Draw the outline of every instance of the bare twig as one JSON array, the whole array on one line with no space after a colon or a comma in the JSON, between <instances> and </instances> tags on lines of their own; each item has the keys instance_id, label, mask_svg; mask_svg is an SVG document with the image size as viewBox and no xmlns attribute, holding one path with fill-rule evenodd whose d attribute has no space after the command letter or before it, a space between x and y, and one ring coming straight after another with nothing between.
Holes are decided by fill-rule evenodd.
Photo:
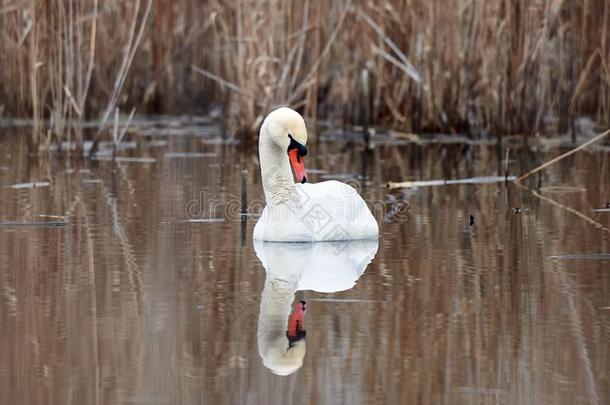
<instances>
[{"instance_id":1,"label":"bare twig","mask_svg":"<svg viewBox=\"0 0 610 405\"><path fill-rule=\"evenodd\" d=\"M67 85L64 85L63 88L65 93L68 98L73 109L78 116L81 117L82 115L81 109L79 107L72 93Z\"/></svg>"},{"instance_id":2,"label":"bare twig","mask_svg":"<svg viewBox=\"0 0 610 405\"><path fill-rule=\"evenodd\" d=\"M567 157L572 155L585 148L600 140L604 137L610 134L610 129L609 129L581 145L551 160L524 174L515 180L516 183L518 183L535 173Z\"/></svg>"},{"instance_id":3,"label":"bare twig","mask_svg":"<svg viewBox=\"0 0 610 405\"><path fill-rule=\"evenodd\" d=\"M377 47L377 52L381 51L383 52L382 56L398 66L414 80L418 83L422 82L421 76L405 55L395 43L386 35L381 27L367 14L360 8L358 8L358 16L364 20L377 34L378 36L382 38L384 42L399 58L402 63L402 65L394 58Z\"/></svg>"},{"instance_id":4,"label":"bare twig","mask_svg":"<svg viewBox=\"0 0 610 405\"><path fill-rule=\"evenodd\" d=\"M400 61L392 56L382 49L372 44L373 51L400 69L412 79L418 83L421 83L421 79L419 73L414 69L412 65L408 65Z\"/></svg>"},{"instance_id":5,"label":"bare twig","mask_svg":"<svg viewBox=\"0 0 610 405\"><path fill-rule=\"evenodd\" d=\"M490 184L508 181L514 180L515 176L484 176L482 177L475 177L463 179L451 179L447 180L445 179L422 181L389 182L387 185L389 189L398 188L421 187L467 184Z\"/></svg>"},{"instance_id":6,"label":"bare twig","mask_svg":"<svg viewBox=\"0 0 610 405\"><path fill-rule=\"evenodd\" d=\"M88 65L85 80L83 87L83 91L80 98L79 102L80 110L83 111L84 107L89 91L93 68L94 68L96 43L97 31L98 7L98 0L94 0L93 16L90 36L89 55Z\"/></svg>"},{"instance_id":7,"label":"bare twig","mask_svg":"<svg viewBox=\"0 0 610 405\"><path fill-rule=\"evenodd\" d=\"M134 107L129 115L127 120L124 125L118 138L117 146L120 144L130 125L133 118L135 114L136 108Z\"/></svg>"},{"instance_id":8,"label":"bare twig","mask_svg":"<svg viewBox=\"0 0 610 405\"><path fill-rule=\"evenodd\" d=\"M105 129L108 119L118 100L119 95L122 89L130 67L142 37L152 6L153 0L148 0L144 13L141 20L137 35L135 34L136 30L140 5L140 0L137 0L135 7L134 15L131 26L129 38L125 48L123 60L115 81L112 94L108 103L93 144L89 153L90 158L96 153L101 133Z\"/></svg>"},{"instance_id":9,"label":"bare twig","mask_svg":"<svg viewBox=\"0 0 610 405\"><path fill-rule=\"evenodd\" d=\"M606 227L602 224L596 221L592 218L575 209L560 203L548 197L542 195L538 192L523 185L521 183L515 182L518 187L529 192L536 197L557 207L573 214L584 220L588 223L606 232L610 232L610 229Z\"/></svg>"},{"instance_id":10,"label":"bare twig","mask_svg":"<svg viewBox=\"0 0 610 405\"><path fill-rule=\"evenodd\" d=\"M117 107L115 110L114 120L113 135L113 143L115 147L118 145L118 136L119 116L119 110Z\"/></svg>"},{"instance_id":11,"label":"bare twig","mask_svg":"<svg viewBox=\"0 0 610 405\"><path fill-rule=\"evenodd\" d=\"M203 69L193 65L191 65L191 69L205 77L210 79L231 90L241 95L251 98L253 98L253 94L250 92L241 88L235 84L216 75Z\"/></svg>"},{"instance_id":12,"label":"bare twig","mask_svg":"<svg viewBox=\"0 0 610 405\"><path fill-rule=\"evenodd\" d=\"M310 70L303 80L301 85L292 93L288 100L288 104L292 104L310 84L314 76L318 70L321 63L329 52L343 24L352 4L352 0L350 0L347 4L338 22L330 36L324 48L317 59L312 66Z\"/></svg>"}]
</instances>

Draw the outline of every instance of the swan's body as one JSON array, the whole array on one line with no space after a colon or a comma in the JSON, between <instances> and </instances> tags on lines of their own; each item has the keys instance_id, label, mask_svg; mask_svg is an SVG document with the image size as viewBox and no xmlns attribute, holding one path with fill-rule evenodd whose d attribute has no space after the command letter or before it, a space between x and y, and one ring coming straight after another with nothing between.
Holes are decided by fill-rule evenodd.
<instances>
[{"instance_id":1,"label":"swan's body","mask_svg":"<svg viewBox=\"0 0 610 405\"><path fill-rule=\"evenodd\" d=\"M366 204L354 188L346 184L335 181L328 181L315 184L295 184L291 169L291 165L299 182L303 183L307 181L303 161L307 151L306 147L307 135L304 121L297 112L285 107L271 112L262 124L259 139L259 153L262 181L267 205L255 227L253 239L258 240L284 242L305 242L374 239L378 239L378 225Z\"/></svg>"},{"instance_id":2,"label":"swan's body","mask_svg":"<svg viewBox=\"0 0 610 405\"><path fill-rule=\"evenodd\" d=\"M288 375L301 368L306 352L305 332L301 330L296 331L297 336L291 336L291 323L297 318L302 326L304 311L299 312L301 303L295 303L295 312L290 315L296 291L307 290L329 293L348 290L353 287L377 252L378 240L365 240L319 243L282 243L266 242L254 240L254 248L267 273L261 299L257 333L259 354L265 366L277 375Z\"/></svg>"},{"instance_id":3,"label":"swan's body","mask_svg":"<svg viewBox=\"0 0 610 405\"><path fill-rule=\"evenodd\" d=\"M281 242L307 242L376 239L378 234L377 224L365 202L351 186L337 181L332 180L319 183L293 184L294 190L294 199L281 204L269 204L265 207L261 216L254 229L254 239L259 240Z\"/></svg>"}]
</instances>

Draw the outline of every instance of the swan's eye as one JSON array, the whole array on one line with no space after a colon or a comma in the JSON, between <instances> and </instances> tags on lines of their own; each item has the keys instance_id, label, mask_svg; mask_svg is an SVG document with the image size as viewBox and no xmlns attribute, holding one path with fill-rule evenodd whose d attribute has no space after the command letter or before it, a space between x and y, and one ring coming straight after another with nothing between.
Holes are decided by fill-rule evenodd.
<instances>
[{"instance_id":1,"label":"swan's eye","mask_svg":"<svg viewBox=\"0 0 610 405\"><path fill-rule=\"evenodd\" d=\"M299 155L302 156L306 156L307 154L307 150L306 146L298 142L289 134L288 133L288 137L289 137L291 142L290 143L288 147L288 152L293 149L297 149L299 151Z\"/></svg>"}]
</instances>

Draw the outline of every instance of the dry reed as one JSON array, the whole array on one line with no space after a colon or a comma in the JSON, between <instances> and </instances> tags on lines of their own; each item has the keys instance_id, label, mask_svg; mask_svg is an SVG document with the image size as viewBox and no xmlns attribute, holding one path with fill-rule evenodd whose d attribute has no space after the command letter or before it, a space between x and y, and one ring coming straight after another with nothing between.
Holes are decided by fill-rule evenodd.
<instances>
[{"instance_id":1,"label":"dry reed","mask_svg":"<svg viewBox=\"0 0 610 405\"><path fill-rule=\"evenodd\" d=\"M556 163L561 160L578 152L599 141L605 137L610 134L610 130L607 130L579 146L548 161L529 171L521 176L515 180L515 183L519 183L529 177L533 174L538 172L551 165Z\"/></svg>"},{"instance_id":2,"label":"dry reed","mask_svg":"<svg viewBox=\"0 0 610 405\"><path fill-rule=\"evenodd\" d=\"M263 116L273 107L287 103L311 117L331 118L341 123L361 123L365 114L371 123L407 132L431 131L500 134L569 133L577 116L591 115L601 127L610 125L610 2L603 0L572 2L560 0L453 1L387 0L381 2L304 0L300 2L219 0L202 3L191 0L122 1L74 0L16 2L0 1L0 111L3 115L32 117L34 125L31 146L36 150L54 140L83 140L78 121L103 116L100 134L115 107L142 112L204 113L208 107L222 106L233 130L245 138L252 137Z\"/></svg>"}]
</instances>

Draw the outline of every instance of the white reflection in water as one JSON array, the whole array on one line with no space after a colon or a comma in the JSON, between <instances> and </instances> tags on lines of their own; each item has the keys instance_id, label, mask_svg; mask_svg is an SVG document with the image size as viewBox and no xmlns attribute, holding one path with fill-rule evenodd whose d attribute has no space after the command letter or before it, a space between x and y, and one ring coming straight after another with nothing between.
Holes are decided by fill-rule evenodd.
<instances>
[{"instance_id":1,"label":"white reflection in water","mask_svg":"<svg viewBox=\"0 0 610 405\"><path fill-rule=\"evenodd\" d=\"M254 245L257 256L262 263L267 273L261 299L258 327L258 351L264 365L277 375L289 375L302 367L306 351L305 332L302 328L306 307L305 301L296 303L294 311L291 316L291 306L297 290L309 290L325 293L332 293L348 290L354 287L357 281L376 254L378 247L378 240L305 243L282 243L266 242L255 240Z\"/></svg>"}]
</instances>

